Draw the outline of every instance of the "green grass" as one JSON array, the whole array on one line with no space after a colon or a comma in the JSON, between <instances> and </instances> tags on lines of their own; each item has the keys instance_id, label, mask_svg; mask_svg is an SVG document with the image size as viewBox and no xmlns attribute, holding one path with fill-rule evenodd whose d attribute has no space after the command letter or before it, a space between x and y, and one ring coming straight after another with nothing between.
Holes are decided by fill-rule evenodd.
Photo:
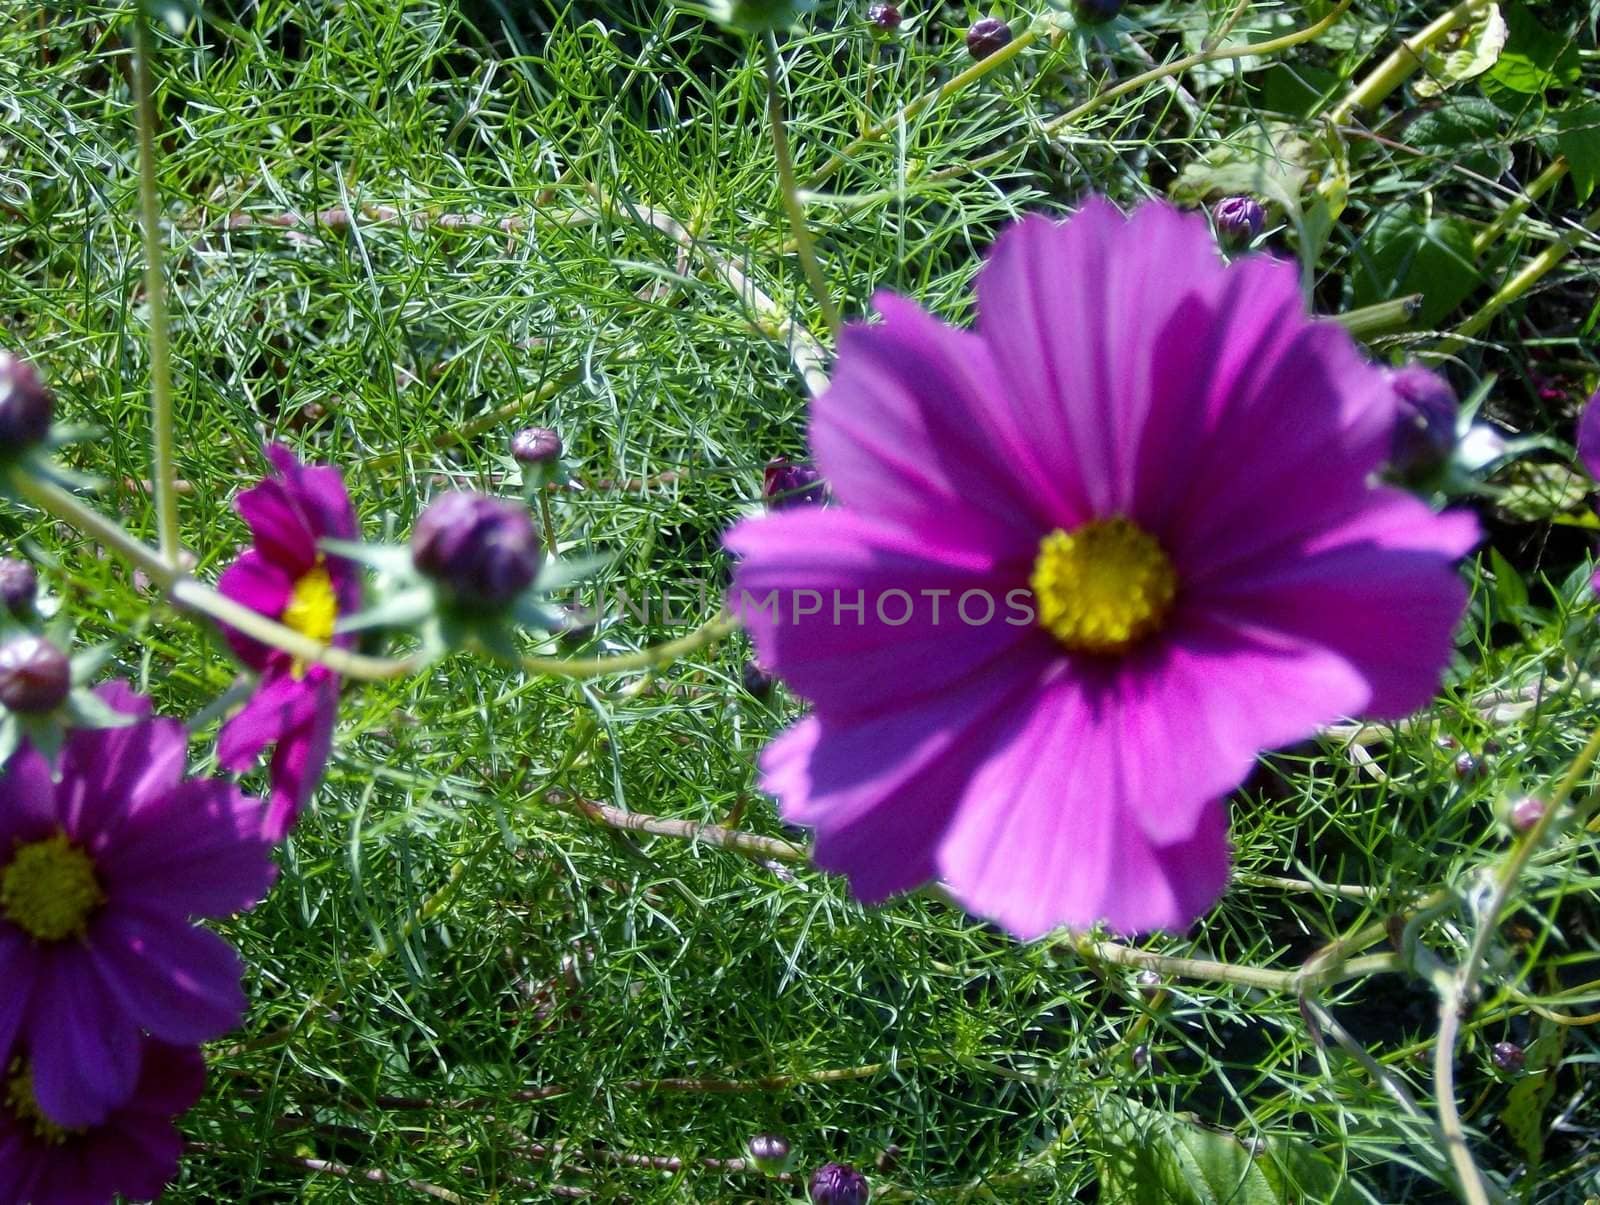
<instances>
[{"instance_id":1,"label":"green grass","mask_svg":"<svg viewBox=\"0 0 1600 1205\"><path fill-rule=\"evenodd\" d=\"M213 1048L211 1091L183 1128L194 1143L172 1201L414 1200L432 1188L471 1200L726 1201L794 1199L802 1189L723 1166L760 1130L786 1134L803 1172L831 1157L869 1168L893 1144L898 1164L873 1176L880 1199L1093 1201L1121 1098L1256 1138L1297 1136L1376 1202L1449 1200L1437 1148L1335 1040L1318 1045L1295 995L1171 977L1153 999L1128 969L1086 963L1064 946L1017 944L932 897L861 909L835 879L676 838L620 834L575 815L563 797L785 836L754 780L754 755L799 707L743 692L740 638L654 676L554 682L458 655L399 683L350 687L328 783L282 856L283 877L266 906L226 927L245 957L252 1008L242 1034ZM555 501L563 548L617 554L602 584L638 595L727 575L718 535L755 504L766 459L804 453L805 392L782 336L785 319L821 334L779 207L759 61L701 18L661 3L521 10L517 29L438 0L224 3L160 49L161 191L167 209L184 539L209 579L245 537L230 499L259 472L264 437L344 467L368 537L402 537L429 494L448 484L501 489L508 434L523 421L557 426L587 487ZM1508 507L1480 496L1502 562L1483 561L1457 659L1432 715L1357 752L1337 736L1267 760L1232 806L1240 882L1193 932L1148 943L1160 952L1292 970L1321 946L1447 886L1466 896L1508 844L1495 805L1557 776L1599 718L1587 672L1596 648L1582 505ZM994 230L1019 212L1064 210L1089 190L1127 201L1162 191L1187 166L1344 91L1445 5L1362 0L1320 40L1269 62L1217 63L1104 105L1052 140L1039 123L1143 69L1127 41L1044 43L865 148L810 207L823 267L845 314L863 314L876 288L904 290L952 321L970 318L970 282ZM109 483L99 502L153 539L144 316L126 6L0 3L0 341L36 359L58 390L64 418L100 430L65 459ZM1529 94L1479 80L1449 92L1496 104L1502 118L1418 150L1406 124L1430 103L1401 91L1349 147L1348 205L1306 271L1324 313L1418 289L1459 299L1373 349L1390 357L1458 325L1585 211L1565 179L1469 269L1396 263L1373 234L1387 211L1481 230L1550 160L1559 115L1595 101L1594 13L1584 4L1532 5L1557 39L1551 87ZM1542 1019L1600 1008L1600 864L1589 836L1564 832L1526 875L1463 1041L1458 1092L1481 1164L1527 1201L1579 1201L1600 1191L1592 1029ZM977 6L917 9L895 49L873 42L854 7L828 5L783 43L793 138L803 179L862 131L968 64L960 39ZM118 665L172 715L199 715L236 675L224 648L80 537L7 504L0 534L34 553L85 642L125 638ZM1515 433L1562 438L1594 379L1598 239L1589 237L1455 356L1457 386L1484 385L1485 414ZM1341 984L1322 1002L1432 1115L1433 991L1409 972ZM1178 57L1241 8L1232 38L1278 36L1332 6L1207 3L1139 5L1137 42L1158 62ZM1541 1166L1502 1125L1548 1055ZM644 647L687 628L613 615L588 652ZM1454 964L1475 932L1468 907L1425 923L1420 941ZM1261 884L1251 874L1361 886L1368 899ZM1508 1038L1529 1046L1529 1073L1495 1071L1488 1048ZM759 315L718 274L732 264L775 302ZM651 206L694 231L692 249L629 214ZM1464 782L1440 738L1485 756L1486 774ZM194 729L194 762L209 767L215 719ZM600 484L676 473L669 482L631 491ZM1495 708L1544 681L1537 706ZM1307 242L1288 228L1271 241L1291 256ZM1542 398L1530 371L1568 383ZM1008 147L1003 164L959 171Z\"/></svg>"}]
</instances>

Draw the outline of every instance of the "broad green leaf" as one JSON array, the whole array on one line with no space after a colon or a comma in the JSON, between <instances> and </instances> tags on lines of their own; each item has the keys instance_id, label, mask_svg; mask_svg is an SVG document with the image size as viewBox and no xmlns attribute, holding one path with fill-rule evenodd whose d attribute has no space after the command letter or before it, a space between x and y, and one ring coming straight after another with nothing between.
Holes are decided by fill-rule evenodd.
<instances>
[{"instance_id":1,"label":"broad green leaf","mask_svg":"<svg viewBox=\"0 0 1600 1205\"><path fill-rule=\"evenodd\" d=\"M1364 1200L1325 1156L1303 1140L1278 1136L1241 1139L1232 1133L1205 1127L1192 1119L1150 1108L1129 1100L1110 1100L1102 1107L1100 1121L1103 1149L1098 1157L1101 1205L1355 1205Z\"/></svg>"},{"instance_id":2,"label":"broad green leaf","mask_svg":"<svg viewBox=\"0 0 1600 1205\"><path fill-rule=\"evenodd\" d=\"M1500 1114L1500 1120L1530 1167L1537 1168L1542 1161L1544 1145L1544 1115L1556 1088L1556 1070L1565 1044L1566 1027L1543 1019L1540 1023L1539 1036L1525 1048L1526 1062L1516 1082L1512 1085Z\"/></svg>"},{"instance_id":3,"label":"broad green leaf","mask_svg":"<svg viewBox=\"0 0 1600 1205\"><path fill-rule=\"evenodd\" d=\"M1519 2L1506 6L1505 15L1508 34L1505 47L1488 76L1499 85L1516 92L1532 95L1577 82L1581 73L1581 64L1574 41L1568 34L1551 31L1541 24L1527 4Z\"/></svg>"},{"instance_id":4,"label":"broad green leaf","mask_svg":"<svg viewBox=\"0 0 1600 1205\"><path fill-rule=\"evenodd\" d=\"M1568 161L1570 176L1580 204L1588 199L1600 181L1600 103L1592 102L1568 108L1557 114L1557 148Z\"/></svg>"},{"instance_id":5,"label":"broad green leaf","mask_svg":"<svg viewBox=\"0 0 1600 1205\"><path fill-rule=\"evenodd\" d=\"M1505 558L1499 551L1490 546L1490 569L1493 575L1495 598L1506 619L1528 605L1529 597L1521 575Z\"/></svg>"},{"instance_id":6,"label":"broad green leaf","mask_svg":"<svg viewBox=\"0 0 1600 1205\"><path fill-rule=\"evenodd\" d=\"M1360 244L1353 284L1353 309L1406 294L1419 293L1424 296L1418 316L1418 326L1435 326L1468 296L1481 280L1472 250L1473 228L1457 218L1437 217L1425 220L1409 206L1395 206L1379 214L1368 228Z\"/></svg>"},{"instance_id":7,"label":"broad green leaf","mask_svg":"<svg viewBox=\"0 0 1600 1205\"><path fill-rule=\"evenodd\" d=\"M1505 132L1511 119L1493 103L1480 97L1457 96L1416 118L1406 127L1406 142L1415 149L1433 154L1443 161L1457 164L1495 179L1512 164L1512 151Z\"/></svg>"},{"instance_id":8,"label":"broad green leaf","mask_svg":"<svg viewBox=\"0 0 1600 1205\"><path fill-rule=\"evenodd\" d=\"M1169 188L1169 196L1180 204L1197 205L1219 196L1247 193L1263 198L1292 213L1299 213L1301 196L1328 157L1325 151L1293 126L1272 123L1264 130L1254 129L1247 138L1214 146L1202 159L1189 163Z\"/></svg>"},{"instance_id":9,"label":"broad green leaf","mask_svg":"<svg viewBox=\"0 0 1600 1205\"><path fill-rule=\"evenodd\" d=\"M1491 4L1474 23L1459 30L1440 44L1424 50L1422 73L1413 86L1414 94L1424 98L1438 96L1450 87L1483 74L1496 63L1507 41L1508 27L1498 4Z\"/></svg>"}]
</instances>

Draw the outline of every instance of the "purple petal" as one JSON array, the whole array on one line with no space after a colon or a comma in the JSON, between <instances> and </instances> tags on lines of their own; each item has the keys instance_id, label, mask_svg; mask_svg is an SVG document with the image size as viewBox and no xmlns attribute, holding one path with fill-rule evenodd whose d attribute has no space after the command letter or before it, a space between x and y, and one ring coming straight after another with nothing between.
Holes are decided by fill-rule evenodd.
<instances>
[{"instance_id":1,"label":"purple petal","mask_svg":"<svg viewBox=\"0 0 1600 1205\"><path fill-rule=\"evenodd\" d=\"M106 914L91 929L91 948L97 971L112 992L119 1010L160 1040L181 1044L196 1043L219 1037L237 1026L247 1006L241 986L243 967L232 947L212 932L148 910L135 911L127 906Z\"/></svg>"},{"instance_id":2,"label":"purple petal","mask_svg":"<svg viewBox=\"0 0 1600 1205\"><path fill-rule=\"evenodd\" d=\"M11 853L18 843L49 837L61 824L56 791L49 764L30 744L24 744L15 751L0 773L0 867L9 862Z\"/></svg>"},{"instance_id":3,"label":"purple petal","mask_svg":"<svg viewBox=\"0 0 1600 1205\"><path fill-rule=\"evenodd\" d=\"M269 842L260 837L260 806L228 783L213 779L197 779L183 783L157 805L144 810L130 822L100 871L110 909L126 905L167 912L180 921L198 917L224 917L255 907L265 896L276 875Z\"/></svg>"},{"instance_id":4,"label":"purple petal","mask_svg":"<svg viewBox=\"0 0 1600 1205\"><path fill-rule=\"evenodd\" d=\"M1121 934L1185 927L1215 901L1226 882L1228 862L1225 809L1215 802L1204 809L1190 839L1159 847L1144 834L1139 823L1120 806L1118 730L1071 677L1061 676L1029 704L1014 735L991 753L969 783L938 853L938 865L951 893L968 909L994 920L1019 938L1032 939L1064 925L1085 929L1101 921Z\"/></svg>"},{"instance_id":5,"label":"purple petal","mask_svg":"<svg viewBox=\"0 0 1600 1205\"><path fill-rule=\"evenodd\" d=\"M1160 205L1145 205L1128 220L1110 204L1093 198L1065 225L1034 216L1016 223L998 238L977 280L979 330L998 372L998 393L1013 410L1031 448L1027 479L1072 526L1077 518L1134 512L1136 460L1154 396L1149 383L1169 317L1186 297L1217 288L1224 268L1201 218Z\"/></svg>"},{"instance_id":6,"label":"purple petal","mask_svg":"<svg viewBox=\"0 0 1600 1205\"><path fill-rule=\"evenodd\" d=\"M80 949L54 951L41 964L45 973L36 983L23 1041L32 1063L35 1094L43 1112L56 1123L71 1129L98 1124L130 1098L137 1080L140 1038L137 1021L115 1003Z\"/></svg>"},{"instance_id":7,"label":"purple petal","mask_svg":"<svg viewBox=\"0 0 1600 1205\"><path fill-rule=\"evenodd\" d=\"M1600 479L1600 389L1586 403L1580 417L1577 434L1577 443L1579 459L1592 478Z\"/></svg>"},{"instance_id":8,"label":"purple petal","mask_svg":"<svg viewBox=\"0 0 1600 1205\"><path fill-rule=\"evenodd\" d=\"M851 324L841 334L838 362L830 386L812 408L810 438L819 465L838 499L860 513L922 532L934 543L976 546L997 555L1030 555L1042 536L1066 520L1040 504L1039 487L1026 479L1032 462L1012 408L995 389L996 373L983 340L939 323L914 304L891 294L879 294L874 301L885 321L875 325Z\"/></svg>"},{"instance_id":9,"label":"purple petal","mask_svg":"<svg viewBox=\"0 0 1600 1205\"><path fill-rule=\"evenodd\" d=\"M131 816L163 799L181 780L187 758L187 734L181 722L167 718L149 718L122 727L73 730L64 744L57 794L60 815L67 834L98 857L114 840L115 830Z\"/></svg>"},{"instance_id":10,"label":"purple petal","mask_svg":"<svg viewBox=\"0 0 1600 1205\"><path fill-rule=\"evenodd\" d=\"M278 842L285 838L307 806L321 781L330 755L337 716L338 686L334 679L321 679L315 697L316 708L305 723L278 742L270 767L271 791L262 830L267 841Z\"/></svg>"},{"instance_id":11,"label":"purple petal","mask_svg":"<svg viewBox=\"0 0 1600 1205\"><path fill-rule=\"evenodd\" d=\"M1466 603L1466 591L1453 562L1478 540L1477 523L1468 514L1435 515L1410 495L1388 489L1375 492L1371 503L1341 527L1332 529L1294 556L1254 566L1225 581L1210 582L1196 606L1239 625L1283 633L1296 640L1325 647L1351 663L1367 681L1371 693L1360 713L1382 718L1399 718L1427 704L1451 655L1453 633Z\"/></svg>"},{"instance_id":12,"label":"purple petal","mask_svg":"<svg viewBox=\"0 0 1600 1205\"><path fill-rule=\"evenodd\" d=\"M225 722L219 733L217 756L220 766L231 772L242 772L251 768L265 748L304 727L317 712L320 689L316 682L286 673L272 673L265 677L241 710Z\"/></svg>"},{"instance_id":13,"label":"purple petal","mask_svg":"<svg viewBox=\"0 0 1600 1205\"><path fill-rule=\"evenodd\" d=\"M1033 658L1014 655L971 689L929 697L919 705L836 726L813 716L770 745L762 759L763 788L780 797L784 820L816 828L815 861L821 868L848 876L853 895L870 904L926 883L938 873L935 856L968 780L977 768L996 728L1014 725L1027 703L1038 669Z\"/></svg>"},{"instance_id":14,"label":"purple petal","mask_svg":"<svg viewBox=\"0 0 1600 1205\"><path fill-rule=\"evenodd\" d=\"M0 983L5 985L5 991L0 993L0 1063L5 1063L23 1023L30 1000L37 967L30 948L30 940L5 922L0 921Z\"/></svg>"},{"instance_id":15,"label":"purple petal","mask_svg":"<svg viewBox=\"0 0 1600 1205\"><path fill-rule=\"evenodd\" d=\"M998 568L958 548L935 546L921 537L843 509L796 509L741 523L726 536L727 546L741 558L735 569L731 606L741 615L755 640L760 660L825 713L839 715L869 712L942 690L1023 642L1035 643L1045 656L1053 646L1031 622L1010 623L1020 614L1007 606L1007 594L1026 585L1025 566ZM861 601L860 617L851 607Z\"/></svg>"},{"instance_id":16,"label":"purple petal","mask_svg":"<svg viewBox=\"0 0 1600 1205\"><path fill-rule=\"evenodd\" d=\"M291 600L294 582L283 567L269 560L258 550L251 548L246 550L219 576L218 589L220 593L262 614L278 620ZM242 663L260 672L275 664L288 661L286 655L244 635L228 625L221 625L225 637Z\"/></svg>"},{"instance_id":17,"label":"purple petal","mask_svg":"<svg viewBox=\"0 0 1600 1205\"><path fill-rule=\"evenodd\" d=\"M236 496L235 506L249 527L256 547L266 559L279 567L293 580L307 573L316 563L316 534L311 528L305 515L283 481L268 479Z\"/></svg>"}]
</instances>

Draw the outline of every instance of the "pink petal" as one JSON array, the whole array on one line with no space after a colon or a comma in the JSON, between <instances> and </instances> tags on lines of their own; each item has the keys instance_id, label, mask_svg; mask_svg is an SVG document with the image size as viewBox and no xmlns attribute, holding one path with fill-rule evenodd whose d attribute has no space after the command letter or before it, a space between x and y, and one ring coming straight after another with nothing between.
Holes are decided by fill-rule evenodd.
<instances>
[{"instance_id":1,"label":"pink petal","mask_svg":"<svg viewBox=\"0 0 1600 1205\"><path fill-rule=\"evenodd\" d=\"M305 723L279 741L274 752L270 771L271 791L262 830L267 841L278 842L285 838L307 806L322 780L331 752L337 716L338 688L336 679L326 678L318 681L314 711Z\"/></svg>"},{"instance_id":2,"label":"pink petal","mask_svg":"<svg viewBox=\"0 0 1600 1205\"><path fill-rule=\"evenodd\" d=\"M973 545L1000 555L1031 555L1041 536L1073 517L1054 515L1040 503L1038 484L1028 483L1031 460L1011 406L995 390L995 370L982 339L940 323L910 301L885 293L874 299L884 320L877 325L850 324L841 335L838 362L830 386L812 408L810 438L817 462L839 500L862 514L933 534L939 542Z\"/></svg>"},{"instance_id":3,"label":"pink petal","mask_svg":"<svg viewBox=\"0 0 1600 1205\"><path fill-rule=\"evenodd\" d=\"M282 481L268 479L236 496L235 506L250 528L255 545L266 559L281 568L293 581L314 567L317 553L316 537L296 499Z\"/></svg>"},{"instance_id":4,"label":"pink petal","mask_svg":"<svg viewBox=\"0 0 1600 1205\"><path fill-rule=\"evenodd\" d=\"M263 678L242 709L224 723L219 733L217 756L219 764L226 770L237 773L250 769L265 748L304 727L317 711L319 691L316 682L284 673L270 673Z\"/></svg>"},{"instance_id":5,"label":"pink petal","mask_svg":"<svg viewBox=\"0 0 1600 1205\"><path fill-rule=\"evenodd\" d=\"M1029 705L1014 733L990 753L965 790L952 825L938 850L938 864L949 890L966 908L996 921L1019 938L1032 939L1064 925L1085 929L1101 921L1122 934L1185 927L1211 905L1226 884L1228 861L1225 810L1219 802L1206 807L1189 839L1164 846L1154 844L1122 806L1115 718L1098 713L1075 679L1060 676Z\"/></svg>"},{"instance_id":6,"label":"pink petal","mask_svg":"<svg viewBox=\"0 0 1600 1205\"><path fill-rule=\"evenodd\" d=\"M1581 413L1577 433L1577 444L1579 459L1592 478L1600 479L1600 390L1590 397Z\"/></svg>"},{"instance_id":7,"label":"pink petal","mask_svg":"<svg viewBox=\"0 0 1600 1205\"><path fill-rule=\"evenodd\" d=\"M899 528L841 509L803 508L738 524L726 537L726 545L739 556L730 603L750 628L761 659L822 712L835 715L869 712L945 689L1021 643L1032 643L1049 656L1050 640L1026 617L1008 608L1007 593L1027 585L1024 566L996 567L954 548L936 546ZM967 623L960 610L966 596L968 618L976 620L992 613L988 623ZM860 621L849 607L859 600L863 605ZM803 613L814 604L821 609L816 615Z\"/></svg>"},{"instance_id":8,"label":"pink petal","mask_svg":"<svg viewBox=\"0 0 1600 1205\"><path fill-rule=\"evenodd\" d=\"M1052 499L1054 512L1071 517L1132 513L1137 457L1153 396L1150 380L1169 318L1186 297L1215 288L1224 269L1202 219L1159 205L1144 206L1128 220L1107 202L1092 198L1065 225L1032 216L1012 225L998 238L977 280L979 332L990 350L998 376L998 393L1013 410L1031 448L1028 479Z\"/></svg>"}]
</instances>

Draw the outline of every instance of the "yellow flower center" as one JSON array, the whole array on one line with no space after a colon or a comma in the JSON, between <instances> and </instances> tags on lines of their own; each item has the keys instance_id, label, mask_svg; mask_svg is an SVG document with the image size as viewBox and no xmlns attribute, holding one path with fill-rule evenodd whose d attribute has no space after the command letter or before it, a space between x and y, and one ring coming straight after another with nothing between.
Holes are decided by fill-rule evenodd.
<instances>
[{"instance_id":1,"label":"yellow flower center","mask_svg":"<svg viewBox=\"0 0 1600 1205\"><path fill-rule=\"evenodd\" d=\"M35 1137L51 1145L63 1145L69 1138L81 1132L67 1129L58 1125L45 1116L39 1106L34 1092L32 1068L19 1058L12 1061L8 1069L3 1098L3 1104L26 1129L30 1129Z\"/></svg>"},{"instance_id":2,"label":"yellow flower center","mask_svg":"<svg viewBox=\"0 0 1600 1205\"><path fill-rule=\"evenodd\" d=\"M1039 623L1071 651L1096 654L1119 654L1159 629L1169 613L1177 592L1177 577L1171 563L1156 540L1131 521L1121 516L1091 521L1070 533L1057 529L1042 539L1030 580Z\"/></svg>"},{"instance_id":3,"label":"yellow flower center","mask_svg":"<svg viewBox=\"0 0 1600 1205\"><path fill-rule=\"evenodd\" d=\"M64 832L53 837L18 846L11 862L0 873L0 914L39 941L52 942L83 935L88 919L104 901L91 859L85 852L71 844Z\"/></svg>"},{"instance_id":4,"label":"yellow flower center","mask_svg":"<svg viewBox=\"0 0 1600 1205\"><path fill-rule=\"evenodd\" d=\"M289 601L281 616L281 623L313 639L326 643L332 639L338 617L338 597L330 576L319 559L319 563L295 582ZM291 665L291 675L297 679L303 677L306 667L303 658L294 658Z\"/></svg>"},{"instance_id":5,"label":"yellow flower center","mask_svg":"<svg viewBox=\"0 0 1600 1205\"><path fill-rule=\"evenodd\" d=\"M338 615L338 601L336 592L328 572L320 563L301 577L294 585L290 599L281 616L283 624L309 637L325 643L332 639Z\"/></svg>"}]
</instances>

